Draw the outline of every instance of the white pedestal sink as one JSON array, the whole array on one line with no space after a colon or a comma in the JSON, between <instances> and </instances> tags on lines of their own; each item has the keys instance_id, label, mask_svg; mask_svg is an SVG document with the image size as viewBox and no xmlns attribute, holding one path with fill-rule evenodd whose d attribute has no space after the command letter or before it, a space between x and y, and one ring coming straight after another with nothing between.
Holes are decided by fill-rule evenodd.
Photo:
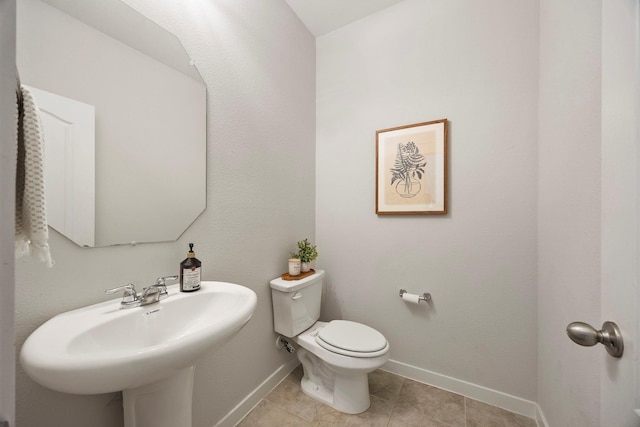
<instances>
[{"instance_id":1,"label":"white pedestal sink","mask_svg":"<svg viewBox=\"0 0 640 427\"><path fill-rule=\"evenodd\" d=\"M93 394L123 391L125 427L191 427L191 406L194 363L204 353L220 347L246 324L253 314L257 304L256 294L246 287L229 283L204 281L199 292L181 293L177 285L168 286L169 297L156 303L136 308L120 309L120 298L57 315L35 330L25 342L20 353L20 361L26 372L38 383L54 390L76 394Z\"/></svg>"}]
</instances>

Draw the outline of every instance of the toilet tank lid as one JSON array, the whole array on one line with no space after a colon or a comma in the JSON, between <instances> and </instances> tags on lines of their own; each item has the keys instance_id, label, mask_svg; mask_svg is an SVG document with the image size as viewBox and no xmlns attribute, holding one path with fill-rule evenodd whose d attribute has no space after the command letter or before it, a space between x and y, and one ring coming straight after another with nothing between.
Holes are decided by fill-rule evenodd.
<instances>
[{"instance_id":1,"label":"toilet tank lid","mask_svg":"<svg viewBox=\"0 0 640 427\"><path fill-rule=\"evenodd\" d=\"M298 280L283 280L281 277L271 280L270 285L271 288L284 292L294 292L306 287L311 284L316 282L322 278L324 274L324 270L316 270L315 273L302 279Z\"/></svg>"}]
</instances>

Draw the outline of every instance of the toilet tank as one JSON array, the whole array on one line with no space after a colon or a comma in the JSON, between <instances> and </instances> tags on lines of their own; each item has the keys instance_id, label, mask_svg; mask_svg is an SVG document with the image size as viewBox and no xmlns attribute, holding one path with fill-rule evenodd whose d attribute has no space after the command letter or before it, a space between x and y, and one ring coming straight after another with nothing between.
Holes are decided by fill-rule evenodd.
<instances>
[{"instance_id":1,"label":"toilet tank","mask_svg":"<svg viewBox=\"0 0 640 427\"><path fill-rule=\"evenodd\" d=\"M299 280L284 280L278 277L270 282L272 296L274 323L275 331L287 337L294 337L310 327L319 319L320 312L324 271L318 269L314 274Z\"/></svg>"}]
</instances>

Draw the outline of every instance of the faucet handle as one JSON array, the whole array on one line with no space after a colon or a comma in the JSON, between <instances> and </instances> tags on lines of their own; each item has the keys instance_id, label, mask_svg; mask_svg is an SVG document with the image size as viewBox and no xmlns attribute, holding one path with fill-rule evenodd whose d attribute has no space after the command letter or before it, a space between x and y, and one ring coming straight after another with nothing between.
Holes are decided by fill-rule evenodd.
<instances>
[{"instance_id":1,"label":"faucet handle","mask_svg":"<svg viewBox=\"0 0 640 427\"><path fill-rule=\"evenodd\" d=\"M174 275L170 276L166 276L157 278L156 281L155 285L162 286L166 286L166 285L165 281L170 280L178 280L180 276Z\"/></svg>"},{"instance_id":2,"label":"faucet handle","mask_svg":"<svg viewBox=\"0 0 640 427\"><path fill-rule=\"evenodd\" d=\"M160 289L161 294L167 294L166 284L165 281L170 280L178 280L179 276L175 275L173 276L166 276L157 278L155 284L152 286Z\"/></svg>"},{"instance_id":3,"label":"faucet handle","mask_svg":"<svg viewBox=\"0 0 640 427\"><path fill-rule=\"evenodd\" d=\"M168 296L167 286L166 288L165 280L177 280L179 276L166 276L157 278L155 284L152 285L143 289L140 299L142 301L142 305L150 304L151 303L156 302Z\"/></svg>"},{"instance_id":4,"label":"faucet handle","mask_svg":"<svg viewBox=\"0 0 640 427\"><path fill-rule=\"evenodd\" d=\"M138 297L135 287L132 283L128 283L128 284L109 289L105 290L105 293L112 294L120 291L124 291L122 303L129 303L137 301Z\"/></svg>"}]
</instances>

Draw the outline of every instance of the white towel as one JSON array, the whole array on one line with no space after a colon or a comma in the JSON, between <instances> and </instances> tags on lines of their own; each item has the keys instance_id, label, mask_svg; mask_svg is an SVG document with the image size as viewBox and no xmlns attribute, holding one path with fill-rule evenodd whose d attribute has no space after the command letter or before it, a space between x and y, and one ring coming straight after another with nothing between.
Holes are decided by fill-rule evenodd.
<instances>
[{"instance_id":1,"label":"white towel","mask_svg":"<svg viewBox=\"0 0 640 427\"><path fill-rule=\"evenodd\" d=\"M51 268L53 264L48 243L48 227L46 214L44 176L44 160L45 155L44 134L38 109L30 92L25 86L21 85L17 98L18 116L17 128L18 132L18 159L16 173L16 241L15 245L16 257L29 255L43 262Z\"/></svg>"}]
</instances>

